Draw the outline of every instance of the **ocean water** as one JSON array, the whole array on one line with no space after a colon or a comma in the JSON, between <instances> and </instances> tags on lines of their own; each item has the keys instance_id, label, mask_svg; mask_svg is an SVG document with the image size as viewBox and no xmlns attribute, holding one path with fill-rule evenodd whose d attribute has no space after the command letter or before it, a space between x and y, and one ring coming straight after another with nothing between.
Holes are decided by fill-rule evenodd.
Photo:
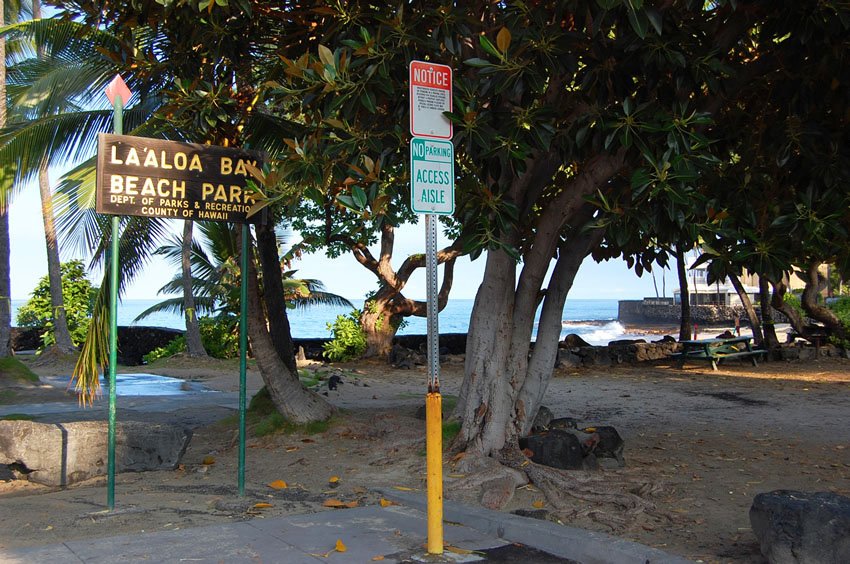
<instances>
[{"instance_id":1,"label":"ocean water","mask_svg":"<svg viewBox=\"0 0 850 564\"><path fill-rule=\"evenodd\" d=\"M618 301L614 299L576 299L567 301L562 318L561 338L573 332L592 345L605 345L612 340L647 337L639 332L627 332L625 327L617 321ZM293 338L325 338L331 336L327 325L339 315L343 315L351 311L346 308L322 306L288 311ZM177 315L160 313L150 316L139 322L133 322L136 316L160 300L124 300L118 307L118 325L136 325L184 329L182 318ZM439 328L441 333L463 333L467 332L474 299L458 299L449 301L439 317ZM426 334L426 318L410 317L407 325L398 333L403 334ZM24 300L12 300L13 326L15 322L17 309L24 304ZM362 307L364 301L352 301L356 306Z\"/></svg>"}]
</instances>

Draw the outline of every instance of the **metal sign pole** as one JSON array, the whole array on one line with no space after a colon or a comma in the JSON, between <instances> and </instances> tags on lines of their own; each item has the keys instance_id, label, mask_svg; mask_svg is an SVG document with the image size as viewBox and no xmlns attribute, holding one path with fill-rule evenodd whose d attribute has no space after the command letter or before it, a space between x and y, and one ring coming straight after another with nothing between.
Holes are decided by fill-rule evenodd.
<instances>
[{"instance_id":1,"label":"metal sign pole","mask_svg":"<svg viewBox=\"0 0 850 564\"><path fill-rule=\"evenodd\" d=\"M114 510L116 460L115 430L116 424L116 376L117 354L117 309L118 287L119 249L119 237L120 221L118 216L113 216L111 222L110 281L110 320L109 343L109 391L108 414L108 453L107 472L108 476L107 493L107 505L110 510ZM114 134L123 134L123 101L120 94L115 96L113 103L113 126Z\"/></svg>"},{"instance_id":2,"label":"metal sign pole","mask_svg":"<svg viewBox=\"0 0 850 564\"><path fill-rule=\"evenodd\" d=\"M437 244L436 216L432 214L425 214L426 238L427 317L427 343L429 372L428 385L428 392L426 396L426 438L427 514L428 528L427 549L430 554L443 554L443 542L442 430L441 400L439 378L439 348L437 262L436 252Z\"/></svg>"},{"instance_id":3,"label":"metal sign pole","mask_svg":"<svg viewBox=\"0 0 850 564\"><path fill-rule=\"evenodd\" d=\"M242 253L241 258L240 319L239 332L240 354L239 422L238 486L239 495L244 497L245 491L246 438L246 383L247 361L247 280L249 245L249 226L243 222L242 229Z\"/></svg>"}]
</instances>

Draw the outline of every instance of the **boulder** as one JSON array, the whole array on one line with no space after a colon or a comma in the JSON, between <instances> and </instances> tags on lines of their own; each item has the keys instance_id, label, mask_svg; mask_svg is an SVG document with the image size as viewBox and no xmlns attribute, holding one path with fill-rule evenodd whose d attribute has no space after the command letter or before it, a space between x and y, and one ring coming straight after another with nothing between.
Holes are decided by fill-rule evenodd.
<instances>
[{"instance_id":1,"label":"boulder","mask_svg":"<svg viewBox=\"0 0 850 564\"><path fill-rule=\"evenodd\" d=\"M388 358L389 363L395 368L400 369L412 369L417 365L421 365L425 364L425 358L416 352L397 343L393 345Z\"/></svg>"},{"instance_id":2,"label":"boulder","mask_svg":"<svg viewBox=\"0 0 850 564\"><path fill-rule=\"evenodd\" d=\"M566 335L562 342L564 347L568 348L583 347L587 347L592 346L584 340L578 335L573 333L569 333L571 334Z\"/></svg>"},{"instance_id":3,"label":"boulder","mask_svg":"<svg viewBox=\"0 0 850 564\"><path fill-rule=\"evenodd\" d=\"M616 467L625 467L625 461L623 456L624 444L623 440L615 428L611 426L598 426L590 428L584 430L587 432L592 432L597 438L596 446L593 452L598 459L610 459L616 461Z\"/></svg>"},{"instance_id":4,"label":"boulder","mask_svg":"<svg viewBox=\"0 0 850 564\"><path fill-rule=\"evenodd\" d=\"M786 564L845 563L850 562L850 498L829 492L803 492L787 490L778 490L759 494L755 497L749 513L752 528L759 542L762 554L773 564Z\"/></svg>"},{"instance_id":5,"label":"boulder","mask_svg":"<svg viewBox=\"0 0 850 564\"><path fill-rule=\"evenodd\" d=\"M521 449L531 452L525 452L533 462L551 467L563 469L585 469L584 454L581 442L575 435L569 432L560 430L552 430L547 432L528 436L520 439L519 444Z\"/></svg>"},{"instance_id":6,"label":"boulder","mask_svg":"<svg viewBox=\"0 0 850 564\"><path fill-rule=\"evenodd\" d=\"M7 465L31 481L50 486L63 486L105 474L107 470L108 426L105 421L86 421L51 424L16 420L0 422L0 465ZM116 424L116 472L156 470L176 468L189 443L191 431L177 425L140 422L121 422Z\"/></svg>"}]
</instances>

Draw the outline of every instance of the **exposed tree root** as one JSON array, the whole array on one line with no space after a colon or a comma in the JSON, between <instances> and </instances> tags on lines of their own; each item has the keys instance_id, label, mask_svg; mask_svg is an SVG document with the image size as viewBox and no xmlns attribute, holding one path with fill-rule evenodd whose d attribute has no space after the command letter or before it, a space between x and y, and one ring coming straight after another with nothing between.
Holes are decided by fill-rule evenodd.
<instances>
[{"instance_id":1,"label":"exposed tree root","mask_svg":"<svg viewBox=\"0 0 850 564\"><path fill-rule=\"evenodd\" d=\"M643 481L639 482L617 473L607 472L565 471L530 462L516 447L509 447L500 452L500 462L510 468L523 472L534 485L542 491L556 516L563 521L575 521L585 517L610 528L612 532L620 532L631 529L648 519L655 521L669 521L671 517L657 509L656 504L646 498L663 490L660 485Z\"/></svg>"}]
</instances>

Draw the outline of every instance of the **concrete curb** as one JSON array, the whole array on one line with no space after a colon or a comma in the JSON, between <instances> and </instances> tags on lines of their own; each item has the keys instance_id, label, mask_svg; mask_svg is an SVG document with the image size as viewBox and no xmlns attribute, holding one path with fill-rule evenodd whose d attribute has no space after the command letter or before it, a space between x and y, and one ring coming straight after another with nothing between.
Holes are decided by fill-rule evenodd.
<instances>
[{"instance_id":1,"label":"concrete curb","mask_svg":"<svg viewBox=\"0 0 850 564\"><path fill-rule=\"evenodd\" d=\"M586 564L694 564L690 560L669 554L657 549L602 533L594 532L540 520L463 505L449 501L444 501L444 520L461 524L508 541L520 543L546 552L556 556L573 560ZM427 503L425 495L391 489L376 489L385 498L427 513Z\"/></svg>"}]
</instances>

